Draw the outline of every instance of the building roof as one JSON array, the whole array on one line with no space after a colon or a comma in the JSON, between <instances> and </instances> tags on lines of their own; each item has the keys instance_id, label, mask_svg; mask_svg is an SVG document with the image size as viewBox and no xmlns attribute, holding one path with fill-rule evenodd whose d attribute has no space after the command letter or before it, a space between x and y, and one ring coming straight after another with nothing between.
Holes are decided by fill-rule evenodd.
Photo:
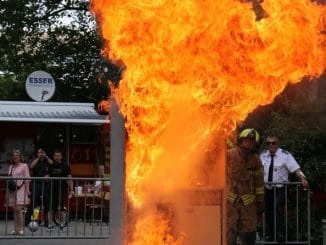
<instances>
[{"instance_id":1,"label":"building roof","mask_svg":"<svg viewBox=\"0 0 326 245\"><path fill-rule=\"evenodd\" d=\"M105 115L101 115L97 113L92 103L76 103L54 102L36 102L14 101L0 101L0 121L23 122L33 122L56 123L70 123L93 124L100 124L109 123L109 119Z\"/></svg>"}]
</instances>

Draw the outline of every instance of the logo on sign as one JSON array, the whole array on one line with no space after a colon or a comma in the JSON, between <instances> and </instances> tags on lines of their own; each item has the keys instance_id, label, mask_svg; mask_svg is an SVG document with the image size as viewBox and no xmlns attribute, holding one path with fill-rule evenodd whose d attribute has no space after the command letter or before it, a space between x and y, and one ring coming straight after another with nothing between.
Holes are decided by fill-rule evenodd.
<instances>
[{"instance_id":1,"label":"logo on sign","mask_svg":"<svg viewBox=\"0 0 326 245\"><path fill-rule=\"evenodd\" d=\"M25 87L26 87L26 91L30 98L36 101L46 101L50 99L53 95L55 91L55 82L51 75L49 73L42 71L36 71L32 73L31 73L26 80Z\"/></svg>"}]
</instances>

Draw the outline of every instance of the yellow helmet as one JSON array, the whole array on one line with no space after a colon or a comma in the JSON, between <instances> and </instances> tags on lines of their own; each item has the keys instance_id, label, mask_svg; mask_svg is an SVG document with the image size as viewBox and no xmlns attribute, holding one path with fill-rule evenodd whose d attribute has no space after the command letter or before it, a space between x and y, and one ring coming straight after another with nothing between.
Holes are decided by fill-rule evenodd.
<instances>
[{"instance_id":1,"label":"yellow helmet","mask_svg":"<svg viewBox=\"0 0 326 245\"><path fill-rule=\"evenodd\" d=\"M239 139L240 140L244 138L248 138L246 137L252 138L254 139L256 144L260 143L259 142L259 139L260 137L258 132L253 128L247 128L243 130L242 130L239 135L238 137Z\"/></svg>"}]
</instances>

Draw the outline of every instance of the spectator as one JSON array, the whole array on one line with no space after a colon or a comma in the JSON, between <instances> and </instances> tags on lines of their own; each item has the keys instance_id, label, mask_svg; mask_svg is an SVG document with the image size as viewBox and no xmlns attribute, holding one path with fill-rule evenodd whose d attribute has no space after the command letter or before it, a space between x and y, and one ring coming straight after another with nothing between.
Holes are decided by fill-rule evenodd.
<instances>
[{"instance_id":1,"label":"spectator","mask_svg":"<svg viewBox=\"0 0 326 245\"><path fill-rule=\"evenodd\" d=\"M9 168L9 172L8 174L16 178L16 184L10 189L8 181L8 188L6 194L6 202L5 206L9 207L13 207L13 212L15 228L10 234L15 235L24 235L23 226L23 207L29 203L29 180L23 180L18 178L25 177L30 177L28 167L26 163L23 163L23 156L19 150L13 150L11 154L11 164Z\"/></svg>"},{"instance_id":2,"label":"spectator","mask_svg":"<svg viewBox=\"0 0 326 245\"><path fill-rule=\"evenodd\" d=\"M257 131L251 128L240 131L237 144L227 151L226 159L227 161L227 235L228 245L237 245L237 236L239 236L242 245L254 245L256 237L256 213L262 213L264 197L264 189L262 165L258 155L254 153L255 146L259 141L259 136Z\"/></svg>"},{"instance_id":3,"label":"spectator","mask_svg":"<svg viewBox=\"0 0 326 245\"><path fill-rule=\"evenodd\" d=\"M68 183L69 185L69 193L68 198L71 198L74 193L73 188L73 181L71 180L68 181L64 180L50 180L49 192L51 193L50 198L48 218L49 223L47 231L51 231L54 227L53 222L53 216L54 210L58 210L59 214L60 222L60 230L64 230L66 226L66 219L64 211L65 198L67 194ZM54 162L49 165L49 177L71 177L71 172L70 168L67 164L62 161L62 153L56 149L53 156Z\"/></svg>"},{"instance_id":4,"label":"spectator","mask_svg":"<svg viewBox=\"0 0 326 245\"><path fill-rule=\"evenodd\" d=\"M33 213L33 209L38 206L40 206L45 209L43 209L43 213L46 214L48 213L48 202L49 204L48 197L49 197L48 192L48 182L40 180L32 180L32 186L31 191L32 193L31 202L27 209L25 220L25 226L29 226L28 225L31 220L31 217ZM48 171L49 165L54 162L49 158L44 150L40 148L37 151L37 156L31 163L30 167L33 177L48 177ZM47 215L44 215L45 220L44 223L45 226L48 226Z\"/></svg>"},{"instance_id":5,"label":"spectator","mask_svg":"<svg viewBox=\"0 0 326 245\"><path fill-rule=\"evenodd\" d=\"M268 136L266 140L267 148L260 156L263 165L264 171L265 193L265 212L266 234L266 240L282 242L285 238L285 229L284 225L285 219L285 190L283 182L288 182L289 173L295 172L304 187L308 187L308 183L299 165L292 155L286 150L279 148L279 140L277 136ZM276 234L274 231L274 218L276 218Z\"/></svg>"}]
</instances>

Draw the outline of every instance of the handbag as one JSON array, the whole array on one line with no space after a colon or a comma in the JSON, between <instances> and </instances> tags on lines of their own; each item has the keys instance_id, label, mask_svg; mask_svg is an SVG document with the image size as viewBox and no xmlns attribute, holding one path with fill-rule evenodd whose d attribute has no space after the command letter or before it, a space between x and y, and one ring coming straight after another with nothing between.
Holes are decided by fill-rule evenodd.
<instances>
[{"instance_id":1,"label":"handbag","mask_svg":"<svg viewBox=\"0 0 326 245\"><path fill-rule=\"evenodd\" d=\"M8 187L9 191L13 192L20 189L24 184L26 182L24 182L19 186L17 185L17 181L13 179L9 179L8 183ZM9 176L13 176L12 174L14 167L12 167Z\"/></svg>"}]
</instances>

